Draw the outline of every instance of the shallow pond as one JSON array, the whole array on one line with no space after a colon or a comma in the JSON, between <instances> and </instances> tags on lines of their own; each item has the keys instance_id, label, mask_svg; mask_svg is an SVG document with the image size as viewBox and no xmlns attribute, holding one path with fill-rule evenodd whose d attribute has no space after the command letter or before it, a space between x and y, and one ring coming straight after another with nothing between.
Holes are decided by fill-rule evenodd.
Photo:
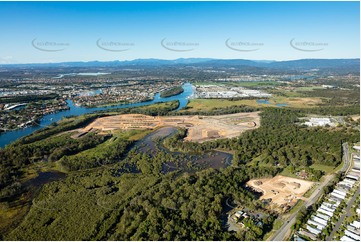
<instances>
[{"instance_id":1,"label":"shallow pond","mask_svg":"<svg viewBox=\"0 0 361 242\"><path fill-rule=\"evenodd\" d=\"M230 165L233 159L233 155L224 152L216 151L209 151L202 154L189 154L178 152L171 151L162 145L162 141L168 137L173 135L177 133L177 128L171 127L163 127L148 135L136 143L135 147L139 152L148 154L148 155L152 156L156 155L160 151L172 156L173 158L177 159L177 162L171 161L162 163L162 173L166 173L178 170L181 171L191 172L191 173L201 169L212 168L217 169L224 168Z\"/></svg>"}]
</instances>

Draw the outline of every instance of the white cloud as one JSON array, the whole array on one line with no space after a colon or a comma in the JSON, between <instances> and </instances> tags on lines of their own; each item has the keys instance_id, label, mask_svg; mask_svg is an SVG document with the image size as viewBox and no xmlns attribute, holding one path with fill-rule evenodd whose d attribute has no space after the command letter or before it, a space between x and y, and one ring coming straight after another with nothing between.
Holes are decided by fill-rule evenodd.
<instances>
[{"instance_id":1,"label":"white cloud","mask_svg":"<svg viewBox=\"0 0 361 242\"><path fill-rule=\"evenodd\" d=\"M6 56L4 57L0 57L0 64L14 64L18 62L11 56Z\"/></svg>"}]
</instances>

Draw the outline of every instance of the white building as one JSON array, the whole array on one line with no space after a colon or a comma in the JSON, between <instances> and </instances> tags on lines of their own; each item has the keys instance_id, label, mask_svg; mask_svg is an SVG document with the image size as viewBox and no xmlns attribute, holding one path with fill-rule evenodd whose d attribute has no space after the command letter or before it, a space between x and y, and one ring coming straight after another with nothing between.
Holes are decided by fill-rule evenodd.
<instances>
[{"instance_id":1,"label":"white building","mask_svg":"<svg viewBox=\"0 0 361 242\"><path fill-rule=\"evenodd\" d=\"M360 225L361 223L359 221L355 221L351 223L352 226L356 228L360 229ZM358 214L360 211L360 209L357 209Z\"/></svg>"},{"instance_id":2,"label":"white building","mask_svg":"<svg viewBox=\"0 0 361 242\"><path fill-rule=\"evenodd\" d=\"M335 208L329 207L323 204L322 204L320 208L321 209L325 210L326 211L331 212L333 215L333 213L335 210Z\"/></svg>"},{"instance_id":3,"label":"white building","mask_svg":"<svg viewBox=\"0 0 361 242\"><path fill-rule=\"evenodd\" d=\"M357 181L359 178L356 176L351 175L347 175L346 178L352 179Z\"/></svg>"},{"instance_id":4,"label":"white building","mask_svg":"<svg viewBox=\"0 0 361 242\"><path fill-rule=\"evenodd\" d=\"M324 219L328 221L330 218L331 217L333 216L333 212L330 212L325 210L321 208L316 211L319 212L315 215L317 216Z\"/></svg>"},{"instance_id":5,"label":"white building","mask_svg":"<svg viewBox=\"0 0 361 242\"><path fill-rule=\"evenodd\" d=\"M360 241L360 235L357 235L346 229L345 231L345 235L355 240Z\"/></svg>"},{"instance_id":6,"label":"white building","mask_svg":"<svg viewBox=\"0 0 361 242\"><path fill-rule=\"evenodd\" d=\"M354 227L355 226L347 225L347 230L348 230L353 233L357 235L360 235L360 230Z\"/></svg>"},{"instance_id":7,"label":"white building","mask_svg":"<svg viewBox=\"0 0 361 242\"><path fill-rule=\"evenodd\" d=\"M326 226L319 223L311 219L309 219L307 223L307 224L316 226L317 228L317 229L321 230L326 227Z\"/></svg>"},{"instance_id":8,"label":"white building","mask_svg":"<svg viewBox=\"0 0 361 242\"><path fill-rule=\"evenodd\" d=\"M322 231L316 228L314 228L308 225L306 225L307 230L311 233L315 235L321 234L319 233Z\"/></svg>"},{"instance_id":9,"label":"white building","mask_svg":"<svg viewBox=\"0 0 361 242\"><path fill-rule=\"evenodd\" d=\"M346 192L338 190L339 189L334 189L333 192L340 194L341 196L345 196L348 194Z\"/></svg>"},{"instance_id":10,"label":"white building","mask_svg":"<svg viewBox=\"0 0 361 242\"><path fill-rule=\"evenodd\" d=\"M327 221L321 218L316 216L312 216L312 219L317 222L325 226L327 226Z\"/></svg>"},{"instance_id":11,"label":"white building","mask_svg":"<svg viewBox=\"0 0 361 242\"><path fill-rule=\"evenodd\" d=\"M314 126L323 126L328 125L333 126L335 125L331 122L330 118L309 118L311 119L307 122L305 122L305 125L313 127Z\"/></svg>"},{"instance_id":12,"label":"white building","mask_svg":"<svg viewBox=\"0 0 361 242\"><path fill-rule=\"evenodd\" d=\"M343 200L345 197L345 195L341 195L335 192L331 192L333 193L329 194L333 197Z\"/></svg>"},{"instance_id":13,"label":"white building","mask_svg":"<svg viewBox=\"0 0 361 242\"><path fill-rule=\"evenodd\" d=\"M359 240L355 240L345 235L342 237L341 237L340 241L357 241Z\"/></svg>"}]
</instances>

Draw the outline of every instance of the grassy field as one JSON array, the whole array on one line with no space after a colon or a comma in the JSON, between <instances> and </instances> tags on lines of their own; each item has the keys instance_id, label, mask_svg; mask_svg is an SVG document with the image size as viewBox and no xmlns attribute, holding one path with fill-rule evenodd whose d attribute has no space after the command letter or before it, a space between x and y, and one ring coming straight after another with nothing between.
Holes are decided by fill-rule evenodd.
<instances>
[{"instance_id":1,"label":"grassy field","mask_svg":"<svg viewBox=\"0 0 361 242\"><path fill-rule=\"evenodd\" d=\"M319 164L314 164L310 166L312 168L316 170L320 170L323 171L327 174L329 174L335 172L337 168L333 167L334 166L330 166Z\"/></svg>"},{"instance_id":2,"label":"grassy field","mask_svg":"<svg viewBox=\"0 0 361 242\"><path fill-rule=\"evenodd\" d=\"M305 201L299 199L296 204L292 207L288 213L288 214L292 214L298 210L303 206L304 206L305 202Z\"/></svg>"},{"instance_id":3,"label":"grassy field","mask_svg":"<svg viewBox=\"0 0 361 242\"><path fill-rule=\"evenodd\" d=\"M342 169L343 165L344 165L344 161L343 161L339 164L341 165L339 165L335 168L334 169L335 172L337 172Z\"/></svg>"},{"instance_id":4,"label":"grassy field","mask_svg":"<svg viewBox=\"0 0 361 242\"><path fill-rule=\"evenodd\" d=\"M306 95L304 93L292 91L290 90L278 89L274 89L272 90L268 90L268 92L274 95L278 95L288 97L306 97Z\"/></svg>"},{"instance_id":5,"label":"grassy field","mask_svg":"<svg viewBox=\"0 0 361 242\"><path fill-rule=\"evenodd\" d=\"M307 86L303 87L298 87L293 90L298 92L301 91L312 91L316 89L325 89L324 87L320 86Z\"/></svg>"},{"instance_id":6,"label":"grassy field","mask_svg":"<svg viewBox=\"0 0 361 242\"><path fill-rule=\"evenodd\" d=\"M312 194L318 187L318 186L316 183L314 184L313 185L303 196L307 198L309 198Z\"/></svg>"},{"instance_id":7,"label":"grassy field","mask_svg":"<svg viewBox=\"0 0 361 242\"><path fill-rule=\"evenodd\" d=\"M252 107L261 106L255 102L257 101L255 100L242 100L232 101L224 99L191 99L187 105L187 111L208 111L214 108L221 108L234 106L241 105L254 106Z\"/></svg>"},{"instance_id":8,"label":"grassy field","mask_svg":"<svg viewBox=\"0 0 361 242\"><path fill-rule=\"evenodd\" d=\"M261 167L259 166L268 167L272 165L268 164L267 164L263 162L262 162L266 157L266 155L262 154L260 156L256 157L250 162L247 163L248 166L254 166Z\"/></svg>"},{"instance_id":9,"label":"grassy field","mask_svg":"<svg viewBox=\"0 0 361 242\"><path fill-rule=\"evenodd\" d=\"M208 111L214 108L221 108L234 106L243 105L254 107L277 107L276 104L287 104L288 107L303 108L315 107L322 102L321 99L317 98L291 97L274 96L269 99L270 104L263 104L257 103L257 99L248 100L246 99L233 101L225 99L194 99L190 100L187 106L187 111Z\"/></svg>"},{"instance_id":10,"label":"grassy field","mask_svg":"<svg viewBox=\"0 0 361 242\"><path fill-rule=\"evenodd\" d=\"M287 167L279 174L285 176L299 179L299 177L294 174L290 171L288 167Z\"/></svg>"},{"instance_id":11,"label":"grassy field","mask_svg":"<svg viewBox=\"0 0 361 242\"><path fill-rule=\"evenodd\" d=\"M312 168L316 170L320 170L325 172L327 174L325 175L333 173L338 169L332 166L330 166L319 164L314 164L309 167ZM280 174L286 176L296 178L300 178L295 175L296 174L291 173L291 172L288 167L284 169ZM342 167L342 166L343 165L339 166Z\"/></svg>"},{"instance_id":12,"label":"grassy field","mask_svg":"<svg viewBox=\"0 0 361 242\"><path fill-rule=\"evenodd\" d=\"M313 107L317 106L322 103L322 100L320 98L300 97L285 97L274 95L270 100L271 104L276 105L274 104L280 103L284 103L288 104L289 107L302 108L306 108Z\"/></svg>"}]
</instances>

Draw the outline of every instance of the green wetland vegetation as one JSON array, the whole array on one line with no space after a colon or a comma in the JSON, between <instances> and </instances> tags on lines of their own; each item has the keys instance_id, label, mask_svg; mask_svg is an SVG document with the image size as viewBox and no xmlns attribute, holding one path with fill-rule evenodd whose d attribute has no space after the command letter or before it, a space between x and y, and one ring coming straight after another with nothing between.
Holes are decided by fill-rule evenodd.
<instances>
[{"instance_id":1,"label":"green wetland vegetation","mask_svg":"<svg viewBox=\"0 0 361 242\"><path fill-rule=\"evenodd\" d=\"M274 176L286 171L293 174L301 170L307 170L312 181L341 164L342 142L359 142L359 131L350 126L320 128L316 127L310 128L300 125L298 118L312 114L335 115L349 115L359 113L353 105L337 108L325 107L308 109L236 106L211 109L207 113L192 111L186 114L216 115L228 113L260 111L261 126L257 129L247 131L237 138L216 140L202 143L182 142L187 130L180 129L162 133L162 128L153 132L149 130L120 131L105 133L90 132L75 139L73 130L84 126L101 116L125 113L141 113L151 115L181 115L172 111L178 108L178 102L170 102L145 107L115 110L110 113L99 113L65 119L56 124L33 133L0 150L0 238L7 240L261 240L270 231L278 214L270 210L269 206L258 199L259 195L246 188L245 184L249 179ZM261 218L262 226L258 226L251 220L245 222L246 226L237 232L228 231L222 218L227 210L226 199L230 199L236 204L268 215ZM225 161L219 166L214 166L215 151L223 150L233 154L230 164ZM58 174L57 178L40 180L41 175ZM156 131L159 136L152 136Z\"/></svg>"}]
</instances>

